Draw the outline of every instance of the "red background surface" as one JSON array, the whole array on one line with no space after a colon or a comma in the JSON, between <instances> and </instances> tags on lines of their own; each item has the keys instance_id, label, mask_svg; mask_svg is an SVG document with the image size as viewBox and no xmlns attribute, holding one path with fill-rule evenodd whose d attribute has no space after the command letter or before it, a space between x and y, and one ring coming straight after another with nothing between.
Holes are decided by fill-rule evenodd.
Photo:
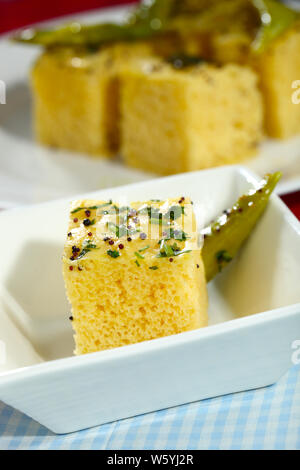
<instances>
[{"instance_id":1,"label":"red background surface","mask_svg":"<svg viewBox=\"0 0 300 470\"><path fill-rule=\"evenodd\" d=\"M40 21L49 19L73 13L90 10L122 4L134 3L138 0L54 0L50 1L32 0L0 0L0 33L7 32L14 29L30 25ZM300 191L287 195L282 198L289 207L300 220Z\"/></svg>"},{"instance_id":2,"label":"red background surface","mask_svg":"<svg viewBox=\"0 0 300 470\"><path fill-rule=\"evenodd\" d=\"M52 0L48 1L38 0L0 0L0 33L9 31L13 29L29 25L39 21L50 19L68 14L110 6L129 3L135 3L137 0Z\"/></svg>"},{"instance_id":3,"label":"red background surface","mask_svg":"<svg viewBox=\"0 0 300 470\"><path fill-rule=\"evenodd\" d=\"M300 191L299 191L283 196L282 197L283 201L284 201L296 216L300 221Z\"/></svg>"}]
</instances>

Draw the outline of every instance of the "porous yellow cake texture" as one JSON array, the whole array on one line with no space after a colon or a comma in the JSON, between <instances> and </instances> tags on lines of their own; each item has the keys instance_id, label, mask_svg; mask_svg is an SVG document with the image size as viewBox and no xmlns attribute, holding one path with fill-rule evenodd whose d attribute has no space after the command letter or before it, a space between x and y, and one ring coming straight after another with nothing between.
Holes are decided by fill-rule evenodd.
<instances>
[{"instance_id":1,"label":"porous yellow cake texture","mask_svg":"<svg viewBox=\"0 0 300 470\"><path fill-rule=\"evenodd\" d=\"M148 55L151 50L150 45L144 44L127 45L121 44L92 53L83 50L63 49L53 50L43 53L36 63L32 71L32 84L34 103L34 123L36 138L42 143L50 146L82 152L104 157L110 156L116 153L119 147L119 89L118 72L123 63L127 63L131 58L139 54Z\"/></svg>"},{"instance_id":2,"label":"porous yellow cake texture","mask_svg":"<svg viewBox=\"0 0 300 470\"><path fill-rule=\"evenodd\" d=\"M47 51L39 58L32 71L32 83L34 102L34 123L36 138L42 143L50 146L105 156L111 154L110 141L108 133L109 125L106 121L111 115L107 113L108 97L108 91L110 87L110 70L103 65L98 54L75 53L71 50Z\"/></svg>"},{"instance_id":3,"label":"porous yellow cake texture","mask_svg":"<svg viewBox=\"0 0 300 470\"><path fill-rule=\"evenodd\" d=\"M239 162L254 153L262 137L263 113L262 98L257 86L257 75L249 68L233 64L219 67L206 63L202 63L179 70L178 64L171 64L158 60L137 61L123 76L121 101L122 117L122 154L128 165L162 174L168 174L201 169L224 164Z\"/></svg>"},{"instance_id":4,"label":"porous yellow cake texture","mask_svg":"<svg viewBox=\"0 0 300 470\"><path fill-rule=\"evenodd\" d=\"M287 138L300 133L300 105L292 99L295 89L292 88L294 82L300 79L300 23L298 22L294 27L274 41L266 51L259 59L256 65L259 75L265 103L266 117L266 130L269 135L276 138Z\"/></svg>"},{"instance_id":5,"label":"porous yellow cake texture","mask_svg":"<svg viewBox=\"0 0 300 470\"><path fill-rule=\"evenodd\" d=\"M193 207L189 200L182 198L162 201L152 201L132 203L129 207L116 205L111 201L78 200L72 204L68 233L63 259L63 273L68 297L72 307L72 322L75 333L76 354L83 354L113 348L175 334L199 328L207 325L207 297L205 276L198 239Z\"/></svg>"}]
</instances>

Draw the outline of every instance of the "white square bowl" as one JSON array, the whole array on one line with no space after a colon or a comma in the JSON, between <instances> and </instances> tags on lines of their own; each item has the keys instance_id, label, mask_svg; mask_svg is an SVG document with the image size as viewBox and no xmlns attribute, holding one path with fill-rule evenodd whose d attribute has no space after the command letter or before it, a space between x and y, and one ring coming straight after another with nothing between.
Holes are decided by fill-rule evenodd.
<instances>
[{"instance_id":1,"label":"white square bowl","mask_svg":"<svg viewBox=\"0 0 300 470\"><path fill-rule=\"evenodd\" d=\"M268 208L238 257L209 287L210 309L210 325L206 328L173 336L79 357L72 357L73 341L61 270L61 257L67 227L69 200L60 201L7 211L0 215L1 268L0 273L0 339L2 343L2 364L0 368L0 399L30 416L56 433L67 433L128 417L210 397L266 386L275 383L291 366L294 342L300 339L300 224L278 197L272 196ZM241 167L226 167L181 175L93 193L88 197L139 200L187 195L201 208L207 223L231 204L251 186L257 186L259 178Z\"/></svg>"}]
</instances>

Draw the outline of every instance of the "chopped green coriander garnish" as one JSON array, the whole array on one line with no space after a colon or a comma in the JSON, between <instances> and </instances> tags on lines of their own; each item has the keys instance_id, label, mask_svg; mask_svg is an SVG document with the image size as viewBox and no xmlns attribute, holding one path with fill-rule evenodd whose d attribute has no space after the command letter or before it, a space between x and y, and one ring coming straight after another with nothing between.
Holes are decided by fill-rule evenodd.
<instances>
[{"instance_id":1,"label":"chopped green coriander garnish","mask_svg":"<svg viewBox=\"0 0 300 470\"><path fill-rule=\"evenodd\" d=\"M89 249L95 249L98 247L89 240L85 240L83 244L84 248Z\"/></svg>"},{"instance_id":2,"label":"chopped green coriander garnish","mask_svg":"<svg viewBox=\"0 0 300 470\"><path fill-rule=\"evenodd\" d=\"M120 253L116 250L108 250L107 253L110 257L114 258L118 258L120 255Z\"/></svg>"},{"instance_id":3,"label":"chopped green coriander garnish","mask_svg":"<svg viewBox=\"0 0 300 470\"><path fill-rule=\"evenodd\" d=\"M179 256L183 254L189 253L192 251L190 250L180 250L180 247L175 242L173 245L169 245L163 240L161 244L160 252L158 256L156 257L169 257L167 258Z\"/></svg>"},{"instance_id":4,"label":"chopped green coriander garnish","mask_svg":"<svg viewBox=\"0 0 300 470\"><path fill-rule=\"evenodd\" d=\"M178 252L182 250L181 249L175 241L172 246L171 246L174 252Z\"/></svg>"},{"instance_id":5,"label":"chopped green coriander garnish","mask_svg":"<svg viewBox=\"0 0 300 470\"><path fill-rule=\"evenodd\" d=\"M139 253L141 253L149 249L150 247L150 245L147 245L147 246L139 250L138 249Z\"/></svg>"},{"instance_id":6,"label":"chopped green coriander garnish","mask_svg":"<svg viewBox=\"0 0 300 470\"><path fill-rule=\"evenodd\" d=\"M80 259L84 257L90 250L88 249L83 249L79 254L76 259Z\"/></svg>"},{"instance_id":7,"label":"chopped green coriander garnish","mask_svg":"<svg viewBox=\"0 0 300 470\"><path fill-rule=\"evenodd\" d=\"M92 206L86 207L79 207L75 209L70 213L73 214L74 214L80 211L85 210L95 210L108 206L112 204L112 200L109 201L109 202L99 205Z\"/></svg>"},{"instance_id":8,"label":"chopped green coriander garnish","mask_svg":"<svg viewBox=\"0 0 300 470\"><path fill-rule=\"evenodd\" d=\"M164 254L165 253L167 257L172 257L174 255L174 251L172 247L171 246L167 244L163 244L163 247L161 251L164 250Z\"/></svg>"},{"instance_id":9,"label":"chopped green coriander garnish","mask_svg":"<svg viewBox=\"0 0 300 470\"><path fill-rule=\"evenodd\" d=\"M140 259L145 259L143 255L142 255L138 252L133 253Z\"/></svg>"},{"instance_id":10,"label":"chopped green coriander garnish","mask_svg":"<svg viewBox=\"0 0 300 470\"><path fill-rule=\"evenodd\" d=\"M94 244L89 241L91 240L88 240L83 243L83 248L79 254L76 259L78 259L77 260L82 258L89 252L93 249L97 249L97 246Z\"/></svg>"},{"instance_id":11,"label":"chopped green coriander garnish","mask_svg":"<svg viewBox=\"0 0 300 470\"><path fill-rule=\"evenodd\" d=\"M140 264L138 260L135 260L135 264L139 267L140 267Z\"/></svg>"},{"instance_id":12,"label":"chopped green coriander garnish","mask_svg":"<svg viewBox=\"0 0 300 470\"><path fill-rule=\"evenodd\" d=\"M159 269L158 266L152 266L148 268L151 270L158 270Z\"/></svg>"},{"instance_id":13,"label":"chopped green coriander garnish","mask_svg":"<svg viewBox=\"0 0 300 470\"><path fill-rule=\"evenodd\" d=\"M193 251L191 250L183 250L181 251L177 252L173 255L175 256L178 256L190 253Z\"/></svg>"}]
</instances>

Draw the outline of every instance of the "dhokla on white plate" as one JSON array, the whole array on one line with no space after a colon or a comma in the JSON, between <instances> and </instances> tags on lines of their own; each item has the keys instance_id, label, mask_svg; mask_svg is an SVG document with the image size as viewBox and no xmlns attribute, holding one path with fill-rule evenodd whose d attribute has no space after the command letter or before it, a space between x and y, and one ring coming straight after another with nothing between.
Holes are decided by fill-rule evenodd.
<instances>
[{"instance_id":1,"label":"dhokla on white plate","mask_svg":"<svg viewBox=\"0 0 300 470\"><path fill-rule=\"evenodd\" d=\"M123 64L127 64L132 58L141 54L146 57L151 51L150 45L140 43L128 45L121 43L91 52L85 49L59 48L44 52L37 61L32 70L32 83L34 111L34 127L37 140L43 144L54 147L67 149L91 154L98 157L113 157L119 149L119 87L118 74Z\"/></svg>"},{"instance_id":2,"label":"dhokla on white plate","mask_svg":"<svg viewBox=\"0 0 300 470\"><path fill-rule=\"evenodd\" d=\"M250 68L231 63L221 67L204 62L179 69L180 61L185 59L179 59L171 64L164 60L154 59L137 60L130 64L122 77L121 108L122 113L121 152L128 165L164 175L202 169L220 165L239 162L255 152L262 138L263 116L263 106L261 94L258 88L257 76Z\"/></svg>"}]
</instances>

